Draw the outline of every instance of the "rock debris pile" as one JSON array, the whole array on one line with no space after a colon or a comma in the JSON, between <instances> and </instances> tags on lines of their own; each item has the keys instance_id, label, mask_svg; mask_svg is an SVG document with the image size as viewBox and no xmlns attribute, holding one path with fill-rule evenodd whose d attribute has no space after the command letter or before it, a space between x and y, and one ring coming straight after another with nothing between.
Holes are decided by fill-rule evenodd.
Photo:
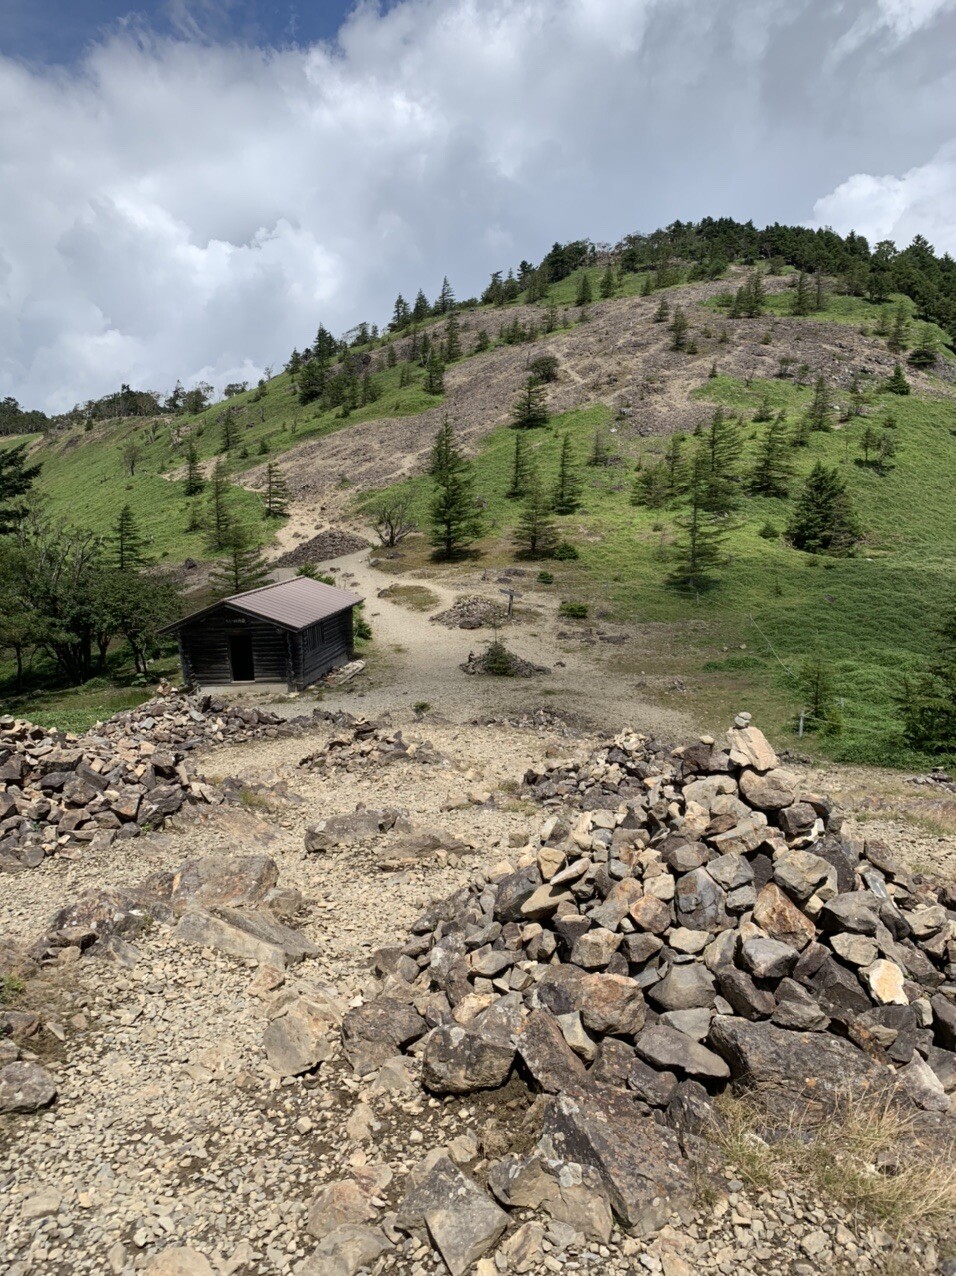
<instances>
[{"instance_id":1,"label":"rock debris pile","mask_svg":"<svg viewBox=\"0 0 956 1276\"><path fill-rule=\"evenodd\" d=\"M370 543L362 537L339 528L329 527L315 536L297 545L285 553L276 561L276 565L281 567L304 566L320 563L336 558L347 556L370 547Z\"/></svg>"},{"instance_id":2,"label":"rock debris pile","mask_svg":"<svg viewBox=\"0 0 956 1276\"><path fill-rule=\"evenodd\" d=\"M311 770L334 768L353 770L364 766L409 761L425 764L441 763L443 759L429 740L406 741L401 730L391 730L382 723L340 714L334 720L342 729L319 749L299 760L299 766Z\"/></svg>"},{"instance_id":3,"label":"rock debris pile","mask_svg":"<svg viewBox=\"0 0 956 1276\"><path fill-rule=\"evenodd\" d=\"M762 733L740 714L724 745L709 739L672 753L639 735L624 733L579 763L561 762L525 774L525 792L563 809L550 815L518 861L429 908L418 920L407 943L376 952L376 996L345 1014L341 1032L346 1055L358 1075L369 1075L403 1052L420 1057L423 1087L438 1096L501 1088L515 1073L542 1094L540 1136L530 1150L509 1153L490 1167L487 1192L443 1159L427 1167L406 1204L410 1227L454 1198L470 1220L468 1262L497 1242L508 1209L531 1206L606 1240L614 1219L637 1236L653 1232L691 1203L702 1135L717 1118L711 1101L729 1082L771 1088L780 1112L822 1115L846 1093L886 1093L928 1122L947 1121L956 1085L956 892L903 870L883 845L848 841L827 798L804 790L797 776L783 768ZM462 1255L448 1265L464 1271Z\"/></svg>"},{"instance_id":4,"label":"rock debris pile","mask_svg":"<svg viewBox=\"0 0 956 1276\"><path fill-rule=\"evenodd\" d=\"M471 630L503 623L507 618L507 610L505 605L494 600L479 596L460 596L451 608L430 617L431 621L449 628L457 628Z\"/></svg>"},{"instance_id":5,"label":"rock debris pile","mask_svg":"<svg viewBox=\"0 0 956 1276\"><path fill-rule=\"evenodd\" d=\"M290 735L315 721L314 715L287 722L273 713L251 706L229 705L219 697L182 695L170 691L145 704L116 716L80 736L47 729L8 717L0 718L0 873L38 867L47 855L76 856L86 844L102 850L116 840L140 836L142 830L159 828L186 804L219 802L221 795L186 767L187 754L199 747L266 736Z\"/></svg>"}]
</instances>

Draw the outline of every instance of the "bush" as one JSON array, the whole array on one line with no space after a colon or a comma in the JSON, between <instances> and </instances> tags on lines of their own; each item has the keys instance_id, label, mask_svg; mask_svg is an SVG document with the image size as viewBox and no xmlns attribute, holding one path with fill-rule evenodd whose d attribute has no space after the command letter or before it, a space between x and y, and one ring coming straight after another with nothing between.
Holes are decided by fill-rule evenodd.
<instances>
[{"instance_id":1,"label":"bush","mask_svg":"<svg viewBox=\"0 0 956 1276\"><path fill-rule=\"evenodd\" d=\"M529 372L538 382L549 383L557 380L559 365L559 359L553 355L540 355L530 361L528 368Z\"/></svg>"},{"instance_id":2,"label":"bush","mask_svg":"<svg viewBox=\"0 0 956 1276\"><path fill-rule=\"evenodd\" d=\"M779 536L779 531L773 524L768 521L759 529L758 534L760 537L768 541L777 540Z\"/></svg>"},{"instance_id":3,"label":"bush","mask_svg":"<svg viewBox=\"0 0 956 1276\"><path fill-rule=\"evenodd\" d=\"M553 573L543 570L538 573L537 578L538 583L548 585L553 583L554 579Z\"/></svg>"},{"instance_id":4,"label":"bush","mask_svg":"<svg viewBox=\"0 0 956 1276\"><path fill-rule=\"evenodd\" d=\"M497 676L512 677L516 675L516 663L514 655L508 651L501 639L495 639L489 646L482 663L485 673Z\"/></svg>"},{"instance_id":5,"label":"bush","mask_svg":"<svg viewBox=\"0 0 956 1276\"><path fill-rule=\"evenodd\" d=\"M577 560L579 557L579 553L576 547L571 543L565 540L558 543L554 550L552 557L557 560L566 561Z\"/></svg>"},{"instance_id":6,"label":"bush","mask_svg":"<svg viewBox=\"0 0 956 1276\"><path fill-rule=\"evenodd\" d=\"M588 605L584 603L571 601L561 601L559 608L559 615L566 618L583 619L588 616Z\"/></svg>"}]
</instances>

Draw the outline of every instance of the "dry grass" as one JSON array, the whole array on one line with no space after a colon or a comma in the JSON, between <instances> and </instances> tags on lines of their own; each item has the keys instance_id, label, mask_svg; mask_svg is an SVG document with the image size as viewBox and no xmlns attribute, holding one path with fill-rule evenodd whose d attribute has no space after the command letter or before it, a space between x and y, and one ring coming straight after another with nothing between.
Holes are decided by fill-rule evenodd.
<instances>
[{"instance_id":1,"label":"dry grass","mask_svg":"<svg viewBox=\"0 0 956 1276\"><path fill-rule=\"evenodd\" d=\"M921 1139L912 1118L893 1104L889 1097L843 1096L830 1119L816 1126L796 1117L782 1132L759 1097L725 1095L718 1101L721 1122L716 1141L740 1178L755 1190L774 1190L783 1185L807 1190L816 1197L877 1222L893 1233L910 1232L920 1224L937 1222L956 1213L956 1146L931 1146Z\"/></svg>"},{"instance_id":2,"label":"dry grass","mask_svg":"<svg viewBox=\"0 0 956 1276\"><path fill-rule=\"evenodd\" d=\"M441 603L439 597L431 590L424 586L418 585L400 585L394 584L389 586L383 596L389 601L419 612L424 612L432 610Z\"/></svg>"}]
</instances>

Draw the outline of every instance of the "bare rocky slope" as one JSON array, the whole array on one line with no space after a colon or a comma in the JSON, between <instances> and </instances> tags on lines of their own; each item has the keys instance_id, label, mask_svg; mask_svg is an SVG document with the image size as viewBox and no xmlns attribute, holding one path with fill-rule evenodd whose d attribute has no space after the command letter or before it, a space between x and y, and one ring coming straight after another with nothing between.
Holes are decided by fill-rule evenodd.
<instances>
[{"instance_id":1,"label":"bare rocky slope","mask_svg":"<svg viewBox=\"0 0 956 1276\"><path fill-rule=\"evenodd\" d=\"M39 828L40 861L8 857L0 912L5 994L0 1043L0 1268L17 1276L76 1273L275 1274L610 1271L664 1273L952 1272L956 1259L951 1232L956 968L956 895L936 869L949 843L873 837L820 793L805 767L779 760L746 717L724 738L673 746L633 732L602 736L540 713L475 724L368 721L334 711L285 724L263 710L166 698L80 740L55 740L6 723L6 758L31 758L4 782L17 811L0 828L21 846L22 804ZM828 1128L855 1130L866 1105L874 1103L882 1136L868 1144L862 1169L849 1134L840 1172L817 1180L801 1163L761 1180L753 1158L796 1122L803 1146L816 1147ZM122 837L105 813L138 784L155 807L147 772L90 796L76 785L141 761L169 749L182 806ZM759 1112L735 1142L736 1092L760 1096ZM53 815L85 814L63 841ZM51 791L40 780L72 773Z\"/></svg>"}]
</instances>

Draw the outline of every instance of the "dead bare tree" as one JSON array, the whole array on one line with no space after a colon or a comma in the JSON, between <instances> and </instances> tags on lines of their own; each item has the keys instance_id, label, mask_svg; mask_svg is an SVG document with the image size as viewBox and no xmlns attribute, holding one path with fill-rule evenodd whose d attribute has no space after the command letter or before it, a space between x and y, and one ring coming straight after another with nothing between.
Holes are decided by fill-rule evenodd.
<instances>
[{"instance_id":1,"label":"dead bare tree","mask_svg":"<svg viewBox=\"0 0 956 1276\"><path fill-rule=\"evenodd\" d=\"M382 547L395 547L416 528L409 518L409 502L403 498L381 503L376 509L374 526Z\"/></svg>"}]
</instances>

